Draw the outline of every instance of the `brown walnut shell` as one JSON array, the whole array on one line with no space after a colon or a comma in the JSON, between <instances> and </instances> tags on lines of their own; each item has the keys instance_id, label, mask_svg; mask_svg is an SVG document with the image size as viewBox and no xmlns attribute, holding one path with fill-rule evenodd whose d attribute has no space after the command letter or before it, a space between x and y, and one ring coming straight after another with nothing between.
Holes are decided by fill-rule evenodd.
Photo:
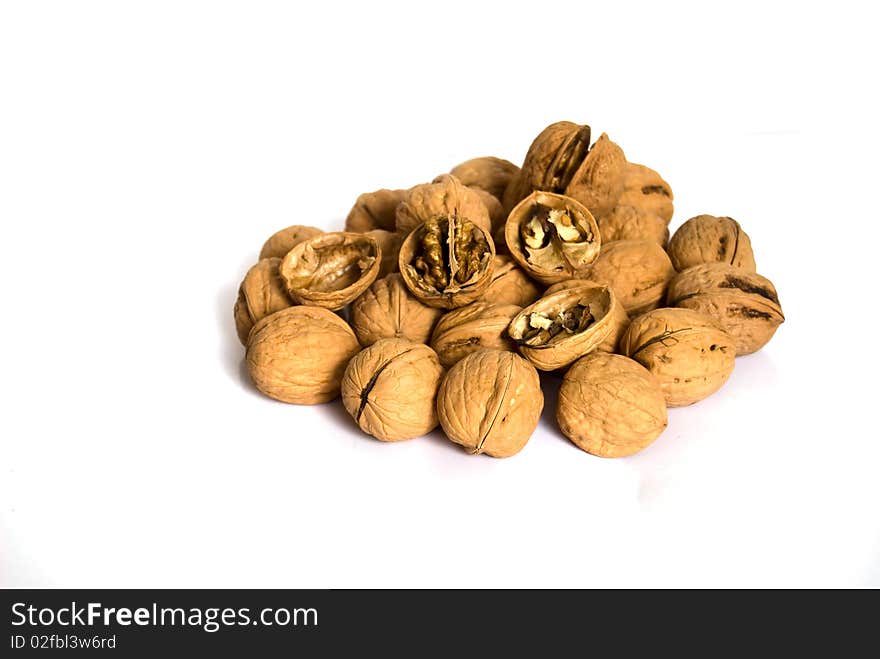
<instances>
[{"instance_id":1,"label":"brown walnut shell","mask_svg":"<svg viewBox=\"0 0 880 659\"><path fill-rule=\"evenodd\" d=\"M719 262L755 272L756 266L749 236L742 229L738 222L728 217L717 217L709 215L699 215L688 220L674 233L667 248L673 266L680 272L699 264Z\"/></svg>"},{"instance_id":2,"label":"brown walnut shell","mask_svg":"<svg viewBox=\"0 0 880 659\"><path fill-rule=\"evenodd\" d=\"M734 267L723 263L709 263L692 267L678 274L670 284L667 296L667 305L695 310L713 317L734 340L737 355L746 355L761 349L772 337L784 318L775 287L769 280L747 269Z\"/></svg>"},{"instance_id":3,"label":"brown walnut shell","mask_svg":"<svg viewBox=\"0 0 880 659\"><path fill-rule=\"evenodd\" d=\"M396 231L396 225L395 211L398 205L406 195L408 190L399 189L399 190L382 189L372 192L361 194L350 211L345 222L345 232L363 233L377 229L388 231Z\"/></svg>"},{"instance_id":4,"label":"brown walnut shell","mask_svg":"<svg viewBox=\"0 0 880 659\"><path fill-rule=\"evenodd\" d=\"M472 353L454 365L441 383L437 399L438 417L444 432L450 440L462 446L472 454L484 453L494 457L509 457L520 451L528 441L537 426L543 407L543 395L538 374L534 367L522 357L507 351L485 349Z\"/></svg>"},{"instance_id":5,"label":"brown walnut shell","mask_svg":"<svg viewBox=\"0 0 880 659\"><path fill-rule=\"evenodd\" d=\"M509 161L495 157L478 157L461 163L452 169L449 173L455 176L466 186L479 188L491 194L500 201L509 182L519 171L519 167Z\"/></svg>"},{"instance_id":6,"label":"brown walnut shell","mask_svg":"<svg viewBox=\"0 0 880 659\"><path fill-rule=\"evenodd\" d=\"M586 278L612 288L625 310L632 317L658 307L664 299L668 283L676 273L665 251L656 243L648 241L615 241L603 245L600 253L587 274Z\"/></svg>"},{"instance_id":7,"label":"brown walnut shell","mask_svg":"<svg viewBox=\"0 0 880 659\"><path fill-rule=\"evenodd\" d=\"M260 260L257 264L250 268L240 286L234 309L234 318L238 337L242 344L246 345L249 333L256 322L271 314L291 306L293 302L288 295L279 271L281 259L272 257Z\"/></svg>"},{"instance_id":8,"label":"brown walnut shell","mask_svg":"<svg viewBox=\"0 0 880 659\"><path fill-rule=\"evenodd\" d=\"M396 231L406 234L425 222L454 217L460 222L469 221L486 232L491 233L491 222L488 209L479 193L463 185L456 177L447 174L436 177L433 182L413 187L398 206L396 212Z\"/></svg>"},{"instance_id":9,"label":"brown walnut shell","mask_svg":"<svg viewBox=\"0 0 880 659\"><path fill-rule=\"evenodd\" d=\"M299 243L324 233L321 229L309 226L299 225L294 225L283 229L282 229L270 236L264 244L260 253L260 259L276 257L280 259L284 257L289 251Z\"/></svg>"},{"instance_id":10,"label":"brown walnut shell","mask_svg":"<svg viewBox=\"0 0 880 659\"><path fill-rule=\"evenodd\" d=\"M598 227L595 220L587 208L571 198L556 194L537 191L525 198L510 212L505 227L505 241L511 256L531 277L544 284L551 284L585 274L599 254L600 242Z\"/></svg>"},{"instance_id":11,"label":"brown walnut shell","mask_svg":"<svg viewBox=\"0 0 880 659\"><path fill-rule=\"evenodd\" d=\"M448 309L460 307L478 299L491 283L493 260L495 253L494 244L488 233L469 221L453 216L428 221L414 229L404 241L399 254L399 268L405 284L416 298L430 306Z\"/></svg>"},{"instance_id":12,"label":"brown walnut shell","mask_svg":"<svg viewBox=\"0 0 880 659\"><path fill-rule=\"evenodd\" d=\"M377 240L365 234L341 232L323 234L297 245L283 259L280 268L288 292L293 299L302 304L318 306L333 310L341 309L365 291L378 276L383 258Z\"/></svg>"},{"instance_id":13,"label":"brown walnut shell","mask_svg":"<svg viewBox=\"0 0 880 659\"><path fill-rule=\"evenodd\" d=\"M655 171L643 165L632 163L627 163L624 178L624 189L617 201L618 205L635 207L642 213L655 215L660 217L668 224L672 218L674 210L672 189L666 181Z\"/></svg>"},{"instance_id":14,"label":"brown walnut shell","mask_svg":"<svg viewBox=\"0 0 880 659\"><path fill-rule=\"evenodd\" d=\"M486 208L489 218L493 238L497 231L502 230L507 216L504 212L500 201L495 197L489 193L479 188L470 188L481 200Z\"/></svg>"},{"instance_id":15,"label":"brown walnut shell","mask_svg":"<svg viewBox=\"0 0 880 659\"><path fill-rule=\"evenodd\" d=\"M637 453L651 444L667 428L667 411L664 393L655 377L639 363L620 355L594 352L576 361L566 373L559 391L557 421L563 434L579 448L593 455L610 458L623 457Z\"/></svg>"},{"instance_id":16,"label":"brown walnut shell","mask_svg":"<svg viewBox=\"0 0 880 659\"><path fill-rule=\"evenodd\" d=\"M342 402L345 408L363 431L382 441L400 441L423 436L439 425L436 410L437 393L444 370L433 350L427 346L402 339L382 339L355 355L348 364L341 383Z\"/></svg>"},{"instance_id":17,"label":"brown walnut shell","mask_svg":"<svg viewBox=\"0 0 880 659\"><path fill-rule=\"evenodd\" d=\"M701 400L718 390L727 380L733 370L736 354L734 341L721 327L716 320L705 314L683 308L663 308L649 312L634 319L621 339L620 346L621 352L646 367L659 381L669 406L686 406Z\"/></svg>"},{"instance_id":18,"label":"brown walnut shell","mask_svg":"<svg viewBox=\"0 0 880 659\"><path fill-rule=\"evenodd\" d=\"M526 274L508 255L496 255L493 260L493 274L489 285L480 299L490 303L499 304L511 304L523 307L527 306L542 296L543 287L539 285Z\"/></svg>"},{"instance_id":19,"label":"brown walnut shell","mask_svg":"<svg viewBox=\"0 0 880 659\"><path fill-rule=\"evenodd\" d=\"M661 217L648 211L644 211L632 206L623 206L619 205L610 213L597 219L601 240L603 244L619 240L646 240L657 243L660 247L665 247L669 239L668 223Z\"/></svg>"},{"instance_id":20,"label":"brown walnut shell","mask_svg":"<svg viewBox=\"0 0 880 659\"><path fill-rule=\"evenodd\" d=\"M329 310L311 306L295 306L280 311L259 321L250 333L247 346L246 365L250 376L259 391L270 397L283 402L308 405L326 402L339 395L341 380L348 361L361 349L357 339L345 321Z\"/></svg>"},{"instance_id":21,"label":"brown walnut shell","mask_svg":"<svg viewBox=\"0 0 880 659\"><path fill-rule=\"evenodd\" d=\"M630 317L614 294L610 312L612 329L604 341L597 346L597 351L616 352L620 338L630 323ZM587 279L572 279L552 285L544 292L545 297L561 291L585 286L595 288L606 288L600 284Z\"/></svg>"},{"instance_id":22,"label":"brown walnut shell","mask_svg":"<svg viewBox=\"0 0 880 659\"><path fill-rule=\"evenodd\" d=\"M379 272L377 279L382 278L390 274L398 271L398 261L400 249L404 236L396 232L379 229L365 232L365 235L375 239L379 246L381 254L381 259Z\"/></svg>"},{"instance_id":23,"label":"brown walnut shell","mask_svg":"<svg viewBox=\"0 0 880 659\"><path fill-rule=\"evenodd\" d=\"M614 293L607 287L586 284L581 286L566 289L544 296L515 316L509 325L508 332L524 357L541 370L550 371L564 367L603 344L618 327L612 313L615 303Z\"/></svg>"},{"instance_id":24,"label":"brown walnut shell","mask_svg":"<svg viewBox=\"0 0 880 659\"><path fill-rule=\"evenodd\" d=\"M351 305L351 325L362 346L368 346L383 338L403 338L418 343L428 343L436 322L443 315L443 310L425 305L411 294L399 273L394 273L382 279L377 280L359 297Z\"/></svg>"},{"instance_id":25,"label":"brown walnut shell","mask_svg":"<svg viewBox=\"0 0 880 659\"><path fill-rule=\"evenodd\" d=\"M430 345L436 352L443 367L448 368L469 354L484 348L516 351L517 346L507 334L507 329L511 319L521 311L521 307L508 304L494 304L478 301L451 311L442 316L434 329Z\"/></svg>"}]
</instances>

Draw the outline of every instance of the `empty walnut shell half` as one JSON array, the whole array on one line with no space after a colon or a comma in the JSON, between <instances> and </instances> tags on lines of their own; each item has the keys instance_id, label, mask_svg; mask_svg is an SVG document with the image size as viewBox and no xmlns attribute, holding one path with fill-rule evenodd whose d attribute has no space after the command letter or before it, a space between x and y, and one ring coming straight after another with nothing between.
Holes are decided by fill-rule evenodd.
<instances>
[{"instance_id":1,"label":"empty walnut shell half","mask_svg":"<svg viewBox=\"0 0 880 659\"><path fill-rule=\"evenodd\" d=\"M603 344L612 332L619 329L612 312L616 302L614 294L608 287L586 284L546 295L516 315L509 325L508 332L526 358L539 369L549 371L564 367Z\"/></svg>"},{"instance_id":2,"label":"empty walnut shell half","mask_svg":"<svg viewBox=\"0 0 880 659\"><path fill-rule=\"evenodd\" d=\"M324 233L322 230L314 227L301 225L293 225L274 233L264 244L260 253L260 259L276 257L280 259L284 257L289 251L299 243Z\"/></svg>"},{"instance_id":3,"label":"empty walnut shell half","mask_svg":"<svg viewBox=\"0 0 880 659\"><path fill-rule=\"evenodd\" d=\"M652 214L660 217L668 224L672 217L674 211L672 190L668 183L655 171L643 165L632 163L627 163L624 178L624 189L617 201L617 205L634 207L644 214Z\"/></svg>"},{"instance_id":4,"label":"empty walnut shell half","mask_svg":"<svg viewBox=\"0 0 880 659\"><path fill-rule=\"evenodd\" d=\"M382 441L400 441L422 436L434 429L438 424L436 409L436 395L444 371L434 351L427 346L402 339L382 339L355 355L346 368L341 384L342 400L345 408L363 431Z\"/></svg>"},{"instance_id":5,"label":"empty walnut shell half","mask_svg":"<svg viewBox=\"0 0 880 659\"><path fill-rule=\"evenodd\" d=\"M733 370L736 354L734 341L711 316L689 309L675 308L663 308L649 312L634 319L621 339L620 352L644 365L659 381L669 406L686 406L701 400L718 390L727 380Z\"/></svg>"},{"instance_id":6,"label":"empty walnut shell half","mask_svg":"<svg viewBox=\"0 0 880 659\"><path fill-rule=\"evenodd\" d=\"M557 411L557 422L564 435L581 449L593 455L610 458L623 457L637 453L651 444L667 428L667 410L663 391L655 377L639 363L620 355L594 352L576 361L566 373L559 391Z\"/></svg>"},{"instance_id":7,"label":"empty walnut shell half","mask_svg":"<svg viewBox=\"0 0 880 659\"><path fill-rule=\"evenodd\" d=\"M377 277L380 270L382 256L377 240L365 234L337 232L323 234L297 245L282 260L280 271L289 294L296 301L302 304L318 306L333 310L340 309L363 293Z\"/></svg>"},{"instance_id":8,"label":"empty walnut shell half","mask_svg":"<svg viewBox=\"0 0 880 659\"><path fill-rule=\"evenodd\" d=\"M669 239L668 222L658 215L635 207L618 205L611 213L597 219L601 239L603 244L621 240L645 240L657 243L660 247L665 247Z\"/></svg>"},{"instance_id":9,"label":"empty walnut shell half","mask_svg":"<svg viewBox=\"0 0 880 659\"><path fill-rule=\"evenodd\" d=\"M431 346L436 352L442 365L448 368L469 354L483 348L488 348L515 351L517 347L506 331L511 319L521 311L521 307L509 304L494 304L478 301L444 314L435 327L431 340Z\"/></svg>"},{"instance_id":10,"label":"empty walnut shell half","mask_svg":"<svg viewBox=\"0 0 880 659\"><path fill-rule=\"evenodd\" d=\"M238 337L242 344L246 345L249 333L256 322L269 315L292 305L292 301L288 295L279 272L280 258L265 258L249 269L239 288L238 296L234 308L234 318Z\"/></svg>"},{"instance_id":11,"label":"empty walnut shell half","mask_svg":"<svg viewBox=\"0 0 880 659\"><path fill-rule=\"evenodd\" d=\"M396 230L406 235L416 227L426 222L444 218L454 217L460 222L469 221L488 233L491 233L491 221L488 210L480 194L462 184L456 177L447 174L436 177L433 182L416 186L409 190L396 210Z\"/></svg>"},{"instance_id":12,"label":"empty walnut shell half","mask_svg":"<svg viewBox=\"0 0 880 659\"><path fill-rule=\"evenodd\" d=\"M709 263L692 267L677 275L670 284L667 296L668 305L702 312L714 318L735 341L736 355L746 355L759 350L771 339L784 318L775 287L769 280L747 269L734 267L723 263Z\"/></svg>"},{"instance_id":13,"label":"empty walnut shell half","mask_svg":"<svg viewBox=\"0 0 880 659\"><path fill-rule=\"evenodd\" d=\"M620 338L630 323L630 318L618 299L616 295L613 295L610 314L612 328L605 340L597 346L596 350L608 352L616 352ZM568 290L585 286L595 288L606 288L602 285L587 279L573 279L555 284L545 291L544 295L548 296L564 290Z\"/></svg>"},{"instance_id":14,"label":"empty walnut shell half","mask_svg":"<svg viewBox=\"0 0 880 659\"><path fill-rule=\"evenodd\" d=\"M461 163L452 169L449 173L455 176L466 186L479 188L491 194L500 201L509 182L519 171L519 167L509 161L495 157L479 157Z\"/></svg>"},{"instance_id":15,"label":"empty walnut shell half","mask_svg":"<svg viewBox=\"0 0 880 659\"><path fill-rule=\"evenodd\" d=\"M729 217L719 217L708 215L701 215L688 219L675 233L668 244L668 252L673 265L679 272L699 264L719 262L755 272L756 266L749 236L742 229L738 222Z\"/></svg>"},{"instance_id":16,"label":"empty walnut shell half","mask_svg":"<svg viewBox=\"0 0 880 659\"><path fill-rule=\"evenodd\" d=\"M484 453L494 457L509 457L520 451L528 441L537 426L543 407L543 395L538 374L534 367L522 357L507 351L484 349L471 354L458 362L451 368L442 382L437 397L438 417L444 432L450 440L462 446L472 454Z\"/></svg>"},{"instance_id":17,"label":"empty walnut shell half","mask_svg":"<svg viewBox=\"0 0 880 659\"><path fill-rule=\"evenodd\" d=\"M520 202L509 214L505 227L505 240L511 256L530 276L544 284L551 284L576 277L587 272L600 251L600 238L597 224L590 212L581 204L566 196L539 191L531 194Z\"/></svg>"},{"instance_id":18,"label":"empty walnut shell half","mask_svg":"<svg viewBox=\"0 0 880 659\"><path fill-rule=\"evenodd\" d=\"M417 343L428 343L435 325L443 313L442 309L427 306L414 297L404 283L399 273L394 273L382 279L378 279L359 297L351 305L351 324L362 346L368 346L383 338L404 338Z\"/></svg>"},{"instance_id":19,"label":"empty walnut shell half","mask_svg":"<svg viewBox=\"0 0 880 659\"><path fill-rule=\"evenodd\" d=\"M598 283L611 287L626 311L632 317L660 306L664 299L668 283L676 273L665 251L657 243L649 241L615 241L610 243L603 244L601 252L589 270L587 278Z\"/></svg>"},{"instance_id":20,"label":"empty walnut shell half","mask_svg":"<svg viewBox=\"0 0 880 659\"><path fill-rule=\"evenodd\" d=\"M362 233L378 229L389 231L396 231L395 209L406 195L409 190L397 189L399 190L381 189L372 192L361 194L350 211L345 222L345 231L351 232Z\"/></svg>"},{"instance_id":21,"label":"empty walnut shell half","mask_svg":"<svg viewBox=\"0 0 880 659\"><path fill-rule=\"evenodd\" d=\"M493 271L490 283L480 299L495 304L512 304L522 307L527 306L541 297L543 288L533 280L509 257L505 255L496 255L493 261Z\"/></svg>"},{"instance_id":22,"label":"empty walnut shell half","mask_svg":"<svg viewBox=\"0 0 880 659\"><path fill-rule=\"evenodd\" d=\"M329 310L311 306L296 306L284 309L259 321L250 333L247 346L246 365L251 379L260 391L270 397L283 402L308 405L326 402L339 395L341 380L348 361L361 349L357 339L345 321Z\"/></svg>"},{"instance_id":23,"label":"empty walnut shell half","mask_svg":"<svg viewBox=\"0 0 880 659\"><path fill-rule=\"evenodd\" d=\"M463 306L479 298L491 282L493 258L495 254L494 244L488 233L468 220L463 220L455 215L427 221L412 231L402 245L399 258L399 268L405 284L417 299L430 306L449 309Z\"/></svg>"}]
</instances>

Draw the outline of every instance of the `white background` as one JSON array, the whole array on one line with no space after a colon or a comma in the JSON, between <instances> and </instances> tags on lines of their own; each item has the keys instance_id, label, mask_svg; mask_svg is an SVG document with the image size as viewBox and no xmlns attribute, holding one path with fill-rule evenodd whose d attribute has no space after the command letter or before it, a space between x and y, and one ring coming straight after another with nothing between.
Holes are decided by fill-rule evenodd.
<instances>
[{"instance_id":1,"label":"white background","mask_svg":"<svg viewBox=\"0 0 880 659\"><path fill-rule=\"evenodd\" d=\"M862 3L604 4L361 3L171 2L4 2L0 8L0 267L3 282L0 456L0 585L337 587L510 586L880 586L880 461L875 300L878 258L876 36ZM389 446L359 433L339 403L315 407L287 406L259 396L246 380L231 313L238 283L269 233L295 222L335 229L361 191L421 183L472 156L497 155L520 163L533 137L548 123L564 119L589 124L618 142L631 160L657 168L676 191L674 227L698 212L734 216L752 237L759 271L776 282L787 319L767 349L738 361L728 386L694 407L671 410L669 429L651 448L630 459L606 461L578 451L556 430L553 386L541 425L523 452L508 460L469 456L437 434Z\"/></svg>"}]
</instances>

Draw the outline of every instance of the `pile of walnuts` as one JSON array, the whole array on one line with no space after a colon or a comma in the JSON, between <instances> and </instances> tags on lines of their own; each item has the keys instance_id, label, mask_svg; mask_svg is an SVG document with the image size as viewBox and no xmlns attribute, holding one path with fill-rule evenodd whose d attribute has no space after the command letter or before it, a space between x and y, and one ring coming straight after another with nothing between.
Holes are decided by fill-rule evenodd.
<instances>
[{"instance_id":1,"label":"pile of walnuts","mask_svg":"<svg viewBox=\"0 0 880 659\"><path fill-rule=\"evenodd\" d=\"M544 402L538 370L563 373L556 415L560 431L582 450L601 457L629 456L651 444L667 426L667 407L690 405L717 391L733 372L735 356L752 353L767 343L784 319L774 284L757 274L749 237L733 218L702 215L689 219L668 239L674 201L670 186L654 170L627 161L622 149L604 134L592 144L590 127L562 121L548 126L532 143L521 168L494 156L471 159L432 181L406 190L381 190L361 195L348 215L344 231L328 233L309 226L291 226L269 237L240 287L233 314L251 379L260 391L278 401L318 405L341 396L345 408L363 432L386 442L420 437L440 425L448 438L471 452L506 458L521 450L537 426Z\"/></svg>"}]
</instances>

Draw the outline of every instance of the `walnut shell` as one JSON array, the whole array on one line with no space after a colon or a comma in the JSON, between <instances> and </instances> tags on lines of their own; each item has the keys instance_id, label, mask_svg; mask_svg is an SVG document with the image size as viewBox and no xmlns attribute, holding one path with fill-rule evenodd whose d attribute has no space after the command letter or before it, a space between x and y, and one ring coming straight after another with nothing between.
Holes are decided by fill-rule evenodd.
<instances>
[{"instance_id":1,"label":"walnut shell","mask_svg":"<svg viewBox=\"0 0 880 659\"><path fill-rule=\"evenodd\" d=\"M598 227L595 220L587 208L572 198L552 193L536 191L525 198L510 212L505 227L505 241L511 256L528 274L541 283L551 284L585 274L600 252L600 241Z\"/></svg>"},{"instance_id":2,"label":"walnut shell","mask_svg":"<svg viewBox=\"0 0 880 659\"><path fill-rule=\"evenodd\" d=\"M491 222L487 208L479 193L463 185L456 177L447 174L439 176L431 183L419 185L412 188L398 206L396 212L396 231L406 234L425 222L454 217L459 221L469 221L486 232L491 233Z\"/></svg>"},{"instance_id":3,"label":"walnut shell","mask_svg":"<svg viewBox=\"0 0 880 659\"><path fill-rule=\"evenodd\" d=\"M495 304L512 304L522 307L527 306L541 297L543 288L533 280L509 257L505 255L496 255L493 260L493 272L490 283L480 299Z\"/></svg>"},{"instance_id":4,"label":"walnut shell","mask_svg":"<svg viewBox=\"0 0 880 659\"><path fill-rule=\"evenodd\" d=\"M775 287L769 280L745 268L737 268L724 263L708 263L689 268L675 277L670 284L667 296L667 305L695 310L713 317L734 340L737 355L746 355L761 349L772 337L784 318Z\"/></svg>"},{"instance_id":5,"label":"walnut shell","mask_svg":"<svg viewBox=\"0 0 880 659\"><path fill-rule=\"evenodd\" d=\"M716 320L705 314L683 308L663 308L649 312L634 319L621 339L620 352L644 365L659 381L669 406L686 406L705 398L719 389L727 380L734 368L735 346L733 339L722 329Z\"/></svg>"},{"instance_id":6,"label":"walnut shell","mask_svg":"<svg viewBox=\"0 0 880 659\"><path fill-rule=\"evenodd\" d=\"M486 208L490 221L491 231L493 238L497 231L502 230L508 214L505 214L501 202L495 197L489 193L479 188L469 188L480 198Z\"/></svg>"},{"instance_id":7,"label":"walnut shell","mask_svg":"<svg viewBox=\"0 0 880 659\"><path fill-rule=\"evenodd\" d=\"M524 356L540 370L550 371L564 367L603 344L612 332L619 329L612 312L616 301L613 292L607 287L585 284L581 286L561 290L544 296L515 316L510 323L508 332Z\"/></svg>"},{"instance_id":8,"label":"walnut shell","mask_svg":"<svg viewBox=\"0 0 880 659\"><path fill-rule=\"evenodd\" d=\"M395 211L397 206L407 194L408 190L397 189L399 190L382 189L372 192L361 194L350 211L345 221L345 232L363 233L377 229L388 231L396 231Z\"/></svg>"},{"instance_id":9,"label":"walnut shell","mask_svg":"<svg viewBox=\"0 0 880 659\"><path fill-rule=\"evenodd\" d=\"M485 453L494 457L509 457L520 451L528 441L537 426L543 407L543 395L538 374L534 367L521 357L507 351L485 349L472 353L454 365L443 380L438 393L437 404L439 421L447 437L473 454Z\"/></svg>"},{"instance_id":10,"label":"walnut shell","mask_svg":"<svg viewBox=\"0 0 880 659\"><path fill-rule=\"evenodd\" d=\"M665 251L658 244L648 241L615 241L603 245L600 253L587 273L586 278L612 288L625 310L632 317L658 307L664 299L668 283L676 273Z\"/></svg>"},{"instance_id":11,"label":"walnut shell","mask_svg":"<svg viewBox=\"0 0 880 659\"><path fill-rule=\"evenodd\" d=\"M509 161L495 157L478 157L461 163L452 169L449 173L455 176L466 186L479 188L491 194L500 201L509 182L519 171L519 167Z\"/></svg>"},{"instance_id":12,"label":"walnut shell","mask_svg":"<svg viewBox=\"0 0 880 659\"><path fill-rule=\"evenodd\" d=\"M394 273L382 279L376 280L365 293L356 299L351 307L351 324L362 346L368 346L383 338L405 338L417 343L428 343L435 324L442 315L444 310L425 305L410 293L399 273Z\"/></svg>"},{"instance_id":13,"label":"walnut shell","mask_svg":"<svg viewBox=\"0 0 880 659\"><path fill-rule=\"evenodd\" d=\"M664 393L655 377L639 363L620 355L595 352L578 359L566 373L559 391L557 421L563 434L579 448L593 455L610 458L623 457L637 453L651 444L667 428L667 411Z\"/></svg>"},{"instance_id":14,"label":"walnut shell","mask_svg":"<svg viewBox=\"0 0 880 659\"><path fill-rule=\"evenodd\" d=\"M327 309L311 306L297 306L284 309L260 320L251 331L247 344L246 365L251 379L260 391L270 397L283 402L308 405L326 402L339 395L341 381L347 362L361 349L357 339L349 326L338 316Z\"/></svg>"},{"instance_id":15,"label":"walnut shell","mask_svg":"<svg viewBox=\"0 0 880 659\"><path fill-rule=\"evenodd\" d=\"M267 316L290 306L294 303L288 295L279 272L280 258L263 258L255 265L249 269L239 288L238 296L234 308L234 318L238 337L242 344L246 345L249 334L255 323Z\"/></svg>"},{"instance_id":16,"label":"walnut shell","mask_svg":"<svg viewBox=\"0 0 880 659\"><path fill-rule=\"evenodd\" d=\"M436 352L443 367L448 368L472 352L485 348L516 351L517 346L507 334L507 329L511 319L521 311L521 307L509 304L494 304L478 301L451 311L442 316L434 329L430 345Z\"/></svg>"},{"instance_id":17,"label":"walnut shell","mask_svg":"<svg viewBox=\"0 0 880 659\"><path fill-rule=\"evenodd\" d=\"M363 431L382 441L401 441L425 435L437 426L436 401L437 393L444 371L435 352L427 346L406 340L407 339L380 339L353 357L345 370L341 385L342 399L345 408Z\"/></svg>"},{"instance_id":18,"label":"walnut shell","mask_svg":"<svg viewBox=\"0 0 880 659\"><path fill-rule=\"evenodd\" d=\"M375 239L379 246L381 254L381 258L379 272L377 279L382 278L390 274L398 271L398 261L400 248L404 237L400 233L378 229L365 232L365 235Z\"/></svg>"},{"instance_id":19,"label":"walnut shell","mask_svg":"<svg viewBox=\"0 0 880 659\"><path fill-rule=\"evenodd\" d=\"M276 257L280 259L284 257L289 251L299 243L324 233L321 229L315 227L300 225L293 225L278 231L268 238L262 247L259 259Z\"/></svg>"},{"instance_id":20,"label":"walnut shell","mask_svg":"<svg viewBox=\"0 0 880 659\"><path fill-rule=\"evenodd\" d=\"M415 228L404 241L399 254L399 268L405 284L417 299L430 306L449 309L463 306L479 298L491 283L493 260L495 253L494 244L488 233L474 224L455 215L444 218L431 220Z\"/></svg>"},{"instance_id":21,"label":"walnut shell","mask_svg":"<svg viewBox=\"0 0 880 659\"><path fill-rule=\"evenodd\" d=\"M721 262L755 272L756 266L750 240L748 236L742 229L738 222L728 217L717 217L709 215L701 215L688 219L675 233L668 244L668 252L674 268L680 272L693 266L705 263Z\"/></svg>"},{"instance_id":22,"label":"walnut shell","mask_svg":"<svg viewBox=\"0 0 880 659\"><path fill-rule=\"evenodd\" d=\"M672 190L668 183L655 171L643 165L632 163L627 163L624 176L624 189L617 201L617 205L634 207L643 213L656 215L660 217L668 224L672 217L674 211Z\"/></svg>"},{"instance_id":23,"label":"walnut shell","mask_svg":"<svg viewBox=\"0 0 880 659\"><path fill-rule=\"evenodd\" d=\"M595 348L599 351L616 352L620 338L630 323L630 318L618 299L616 295L613 295L610 313L612 328L607 337ZM544 295L548 296L561 291L586 286L594 288L606 288L600 284L587 279L572 279L552 285L545 291Z\"/></svg>"},{"instance_id":24,"label":"walnut shell","mask_svg":"<svg viewBox=\"0 0 880 659\"><path fill-rule=\"evenodd\" d=\"M632 206L625 206L617 205L611 213L597 219L601 240L603 244L619 240L647 240L656 243L664 248L669 240L668 222L661 217L648 211L644 211Z\"/></svg>"},{"instance_id":25,"label":"walnut shell","mask_svg":"<svg viewBox=\"0 0 880 659\"><path fill-rule=\"evenodd\" d=\"M295 301L308 305L318 306L333 310L340 309L363 293L377 277L381 267L382 255L377 241L368 235L348 232L335 232L320 235L297 245L283 259L280 268L288 292Z\"/></svg>"}]
</instances>

